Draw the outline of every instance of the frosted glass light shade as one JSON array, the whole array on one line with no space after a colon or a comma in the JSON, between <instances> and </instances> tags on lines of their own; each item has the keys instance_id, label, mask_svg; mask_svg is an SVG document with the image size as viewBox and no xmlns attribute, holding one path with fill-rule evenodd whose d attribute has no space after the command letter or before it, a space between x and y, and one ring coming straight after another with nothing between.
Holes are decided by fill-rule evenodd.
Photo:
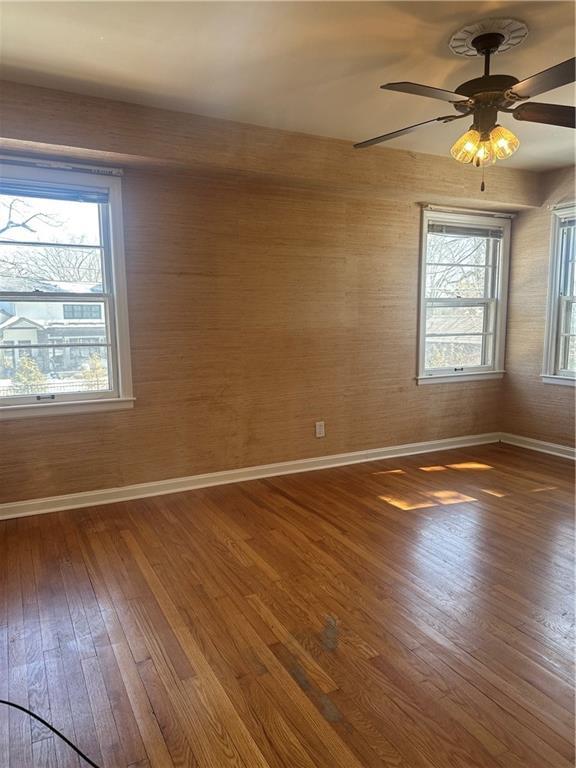
<instances>
[{"instance_id":1,"label":"frosted glass light shade","mask_svg":"<svg viewBox=\"0 0 576 768\"><path fill-rule=\"evenodd\" d=\"M518 138L509 130L499 125L496 125L490 134L490 138L496 158L500 160L506 159L516 152L520 144Z\"/></svg>"},{"instance_id":2,"label":"frosted glass light shade","mask_svg":"<svg viewBox=\"0 0 576 768\"><path fill-rule=\"evenodd\" d=\"M469 163L473 161L480 146L481 138L480 133L476 130L472 128L457 139L451 149L451 155L458 161L462 163Z\"/></svg>"},{"instance_id":3,"label":"frosted glass light shade","mask_svg":"<svg viewBox=\"0 0 576 768\"><path fill-rule=\"evenodd\" d=\"M496 163L496 156L491 140L486 140L481 142L473 160L474 164L478 167Z\"/></svg>"}]
</instances>

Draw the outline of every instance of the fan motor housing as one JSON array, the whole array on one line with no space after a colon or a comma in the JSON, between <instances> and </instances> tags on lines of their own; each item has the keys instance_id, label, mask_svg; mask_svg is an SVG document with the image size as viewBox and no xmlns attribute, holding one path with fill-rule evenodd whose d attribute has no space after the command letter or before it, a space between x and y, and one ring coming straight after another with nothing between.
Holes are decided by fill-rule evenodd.
<instances>
[{"instance_id":1,"label":"fan motor housing","mask_svg":"<svg viewBox=\"0 0 576 768\"><path fill-rule=\"evenodd\" d=\"M486 105L494 105L503 106L506 101L506 93L515 85L520 81L516 78L508 75L489 75L473 79L462 84L455 89L456 93L471 99L473 98L476 104L483 103ZM469 102L454 103L456 111L465 112L469 109Z\"/></svg>"},{"instance_id":2,"label":"fan motor housing","mask_svg":"<svg viewBox=\"0 0 576 768\"><path fill-rule=\"evenodd\" d=\"M455 92L466 97L470 98L482 93L491 92L505 92L510 89L520 81L516 78L508 75L489 75L467 81L456 88Z\"/></svg>"}]
</instances>

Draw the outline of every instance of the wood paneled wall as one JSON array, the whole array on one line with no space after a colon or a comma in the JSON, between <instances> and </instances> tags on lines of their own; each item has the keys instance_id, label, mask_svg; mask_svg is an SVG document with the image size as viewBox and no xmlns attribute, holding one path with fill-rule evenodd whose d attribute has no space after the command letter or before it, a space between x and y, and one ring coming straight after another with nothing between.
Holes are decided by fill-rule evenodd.
<instances>
[{"instance_id":1,"label":"wood paneled wall","mask_svg":"<svg viewBox=\"0 0 576 768\"><path fill-rule=\"evenodd\" d=\"M2 421L3 454L0 469L0 501L49 496L260 464L501 429L501 381L417 387L415 376L420 210L417 202L469 201L478 205L478 174L447 159L381 149L369 154L353 153L346 142L301 136L9 84L2 87L0 132L6 146L114 161L121 156L126 164L124 199L130 322L136 405L133 411ZM492 208L534 206L541 198L539 175L497 168L489 171L488 203ZM314 420L326 420L327 438L314 438Z\"/></svg>"},{"instance_id":2,"label":"wood paneled wall","mask_svg":"<svg viewBox=\"0 0 576 768\"><path fill-rule=\"evenodd\" d=\"M574 445L574 388L543 383L541 378L543 363L552 216L550 207L563 202L572 202L575 198L575 185L574 168L567 168L542 175L543 200L540 208L520 213L514 221L513 229L507 340L507 348L502 420L505 431L537 439L569 445Z\"/></svg>"}]
</instances>

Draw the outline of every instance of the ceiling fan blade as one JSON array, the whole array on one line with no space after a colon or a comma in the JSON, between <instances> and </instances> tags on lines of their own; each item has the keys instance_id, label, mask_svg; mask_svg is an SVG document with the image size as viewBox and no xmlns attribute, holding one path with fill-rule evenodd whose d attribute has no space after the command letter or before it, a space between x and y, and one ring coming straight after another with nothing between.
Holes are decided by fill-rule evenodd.
<instances>
[{"instance_id":1,"label":"ceiling fan blade","mask_svg":"<svg viewBox=\"0 0 576 768\"><path fill-rule=\"evenodd\" d=\"M451 91L410 82L396 82L381 85L380 88L383 89L395 91L437 99L453 103L469 101L457 93Z\"/></svg>"},{"instance_id":2,"label":"ceiling fan blade","mask_svg":"<svg viewBox=\"0 0 576 768\"><path fill-rule=\"evenodd\" d=\"M409 133L425 125L436 122L449 122L469 116L470 112L465 114L444 116L439 117L409 126L399 130L389 133L361 142L354 144L354 148L362 148L374 145Z\"/></svg>"},{"instance_id":3,"label":"ceiling fan blade","mask_svg":"<svg viewBox=\"0 0 576 768\"><path fill-rule=\"evenodd\" d=\"M526 102L515 108L512 112L514 118L518 120L549 124L571 128L576 128L576 108L569 106L532 102Z\"/></svg>"},{"instance_id":4,"label":"ceiling fan blade","mask_svg":"<svg viewBox=\"0 0 576 768\"><path fill-rule=\"evenodd\" d=\"M518 97L524 99L530 98L570 83L574 82L576 78L576 57L565 61L528 78L518 83L512 87L511 92Z\"/></svg>"}]
</instances>

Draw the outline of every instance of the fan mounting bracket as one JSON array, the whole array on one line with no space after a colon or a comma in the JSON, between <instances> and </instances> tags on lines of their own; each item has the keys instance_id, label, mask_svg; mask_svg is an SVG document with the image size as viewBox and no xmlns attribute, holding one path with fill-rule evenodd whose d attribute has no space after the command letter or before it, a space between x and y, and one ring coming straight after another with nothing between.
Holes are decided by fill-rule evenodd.
<instances>
[{"instance_id":1,"label":"fan mounting bracket","mask_svg":"<svg viewBox=\"0 0 576 768\"><path fill-rule=\"evenodd\" d=\"M505 40L505 36L498 32L488 32L477 36L472 39L471 44L477 51L479 55L487 55L496 53Z\"/></svg>"}]
</instances>

